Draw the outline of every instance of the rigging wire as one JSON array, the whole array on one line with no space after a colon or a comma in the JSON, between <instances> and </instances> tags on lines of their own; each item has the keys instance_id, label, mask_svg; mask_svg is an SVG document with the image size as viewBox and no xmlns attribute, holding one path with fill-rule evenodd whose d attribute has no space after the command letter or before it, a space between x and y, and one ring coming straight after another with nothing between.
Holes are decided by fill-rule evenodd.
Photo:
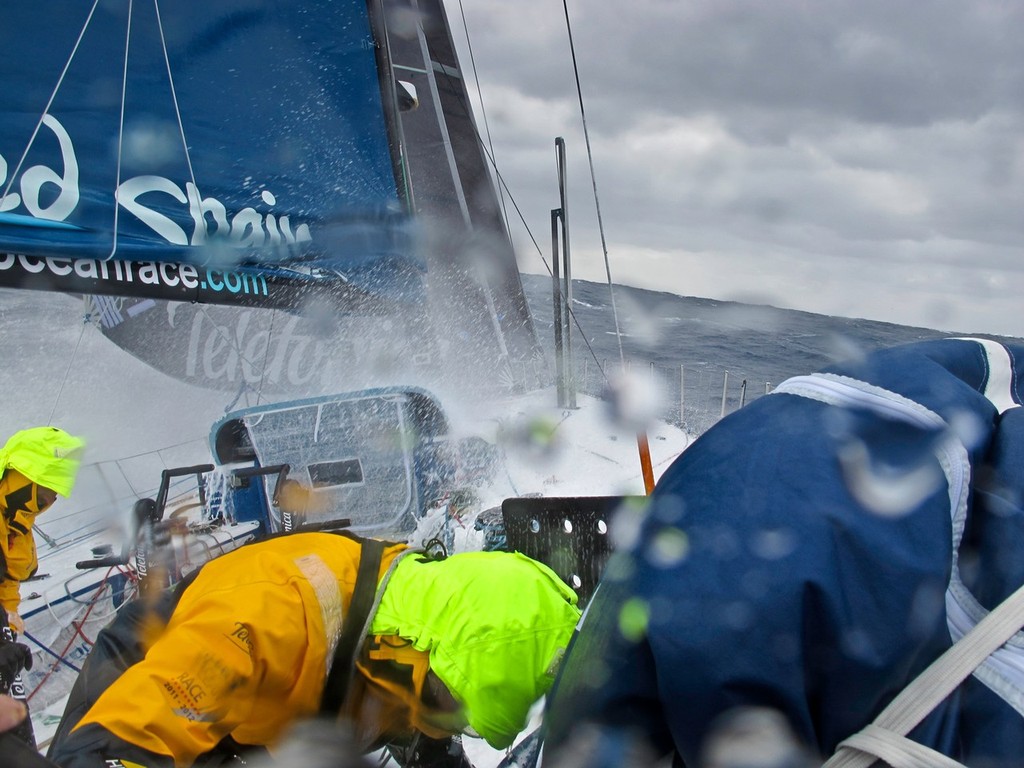
<instances>
[{"instance_id":1,"label":"rigging wire","mask_svg":"<svg viewBox=\"0 0 1024 768\"><path fill-rule=\"evenodd\" d=\"M493 142L482 91L479 80L478 72L475 62L475 57L462 0L459 0L459 7L473 75L481 110L488 146L488 154L496 171L496 164L493 160L494 154ZM503 185L498 185L498 189L502 211L502 216L506 231L510 241L512 240L504 194Z\"/></svg>"},{"instance_id":2,"label":"rigging wire","mask_svg":"<svg viewBox=\"0 0 1024 768\"><path fill-rule=\"evenodd\" d=\"M601 212L587 124L567 5L563 0L574 71L585 136L606 271L610 294L621 366L625 371L625 361L620 327L611 275L610 266ZM479 145L494 170L500 192L503 188L507 193L549 275L553 277L553 272L497 166L493 153L485 142L471 119L470 124L476 133ZM653 469L648 440L645 433L641 432L636 435L645 491L650 494L654 487ZM609 379L570 304L566 309L581 335L602 379L608 384ZM451 92L457 94L461 105L467 115L471 116L471 108L461 97L461 89L452 87ZM469 34L463 13L464 30L469 43ZM451 76L444 70L440 74L451 82ZM509 223L506 216L506 228Z\"/></svg>"},{"instance_id":3,"label":"rigging wire","mask_svg":"<svg viewBox=\"0 0 1024 768\"><path fill-rule=\"evenodd\" d=\"M616 332L620 360L620 364L625 368L625 361L621 334L610 267L610 263L599 199L596 176L590 139L573 38L567 0L563 0L563 5L579 104L595 204L599 231Z\"/></svg>"},{"instance_id":4,"label":"rigging wire","mask_svg":"<svg viewBox=\"0 0 1024 768\"><path fill-rule=\"evenodd\" d=\"M511 226L506 203L507 196L547 272L549 277L553 277L553 272L524 215L500 171L497 163L487 117L482 90L479 82L467 20L460 0L460 8L463 24L463 30L469 53L478 98L483 116L487 141L480 134L474 121L469 120L481 149L495 176L506 233L511 244L512 239ZM600 377L607 384L610 380L571 306L566 306L568 313L577 328L598 371ZM448 82L452 94L456 96L466 116L472 117L472 111L469 105L461 98L462 90L456 86L447 70L442 70L441 74Z\"/></svg>"},{"instance_id":5,"label":"rigging wire","mask_svg":"<svg viewBox=\"0 0 1024 768\"><path fill-rule=\"evenodd\" d=\"M113 209L112 248L106 259L112 259L118 249L118 238L119 206L116 201L117 191L120 187L123 153L125 113L128 72L129 51L131 38L132 18L134 3L129 1L127 19L123 71L122 75L121 98L117 139L117 152L114 193L115 201Z\"/></svg>"},{"instance_id":6,"label":"rigging wire","mask_svg":"<svg viewBox=\"0 0 1024 768\"><path fill-rule=\"evenodd\" d=\"M548 274L549 277L553 277L553 272L522 210L519 206L515 196L500 171L493 153L484 142L484 137L480 135L475 125L471 122L480 146L495 175L497 181L499 192L502 196L502 206L505 211L504 195L507 195L509 200ZM599 372L600 376L606 384L610 381L608 376L571 306L566 309L579 332ZM455 95L467 115L472 114L469 105L462 99L460 89L452 87L451 93ZM451 76L447 71L443 71L439 74L452 84ZM505 218L506 230L510 227L507 214ZM468 27L464 30L468 39ZM479 81L476 86L479 90ZM509 238L511 242L511 232Z\"/></svg>"},{"instance_id":7,"label":"rigging wire","mask_svg":"<svg viewBox=\"0 0 1024 768\"><path fill-rule=\"evenodd\" d=\"M271 316L270 325L267 336L267 341L263 357L263 364L261 370L259 383L256 395L256 405L260 405L261 399L262 389L267 368L267 363L271 341L273 337L274 326L277 314L277 309L273 308Z\"/></svg>"},{"instance_id":8,"label":"rigging wire","mask_svg":"<svg viewBox=\"0 0 1024 768\"><path fill-rule=\"evenodd\" d=\"M12 187L45 120L74 58L90 24L95 11L99 4L99 0L95 0L89 12L48 100L27 143L23 153L17 165L11 174L0 198L0 211L5 210L3 205Z\"/></svg>"},{"instance_id":9,"label":"rigging wire","mask_svg":"<svg viewBox=\"0 0 1024 768\"><path fill-rule=\"evenodd\" d=\"M589 164L605 267L611 302L621 365L625 366L623 344L611 274L609 257L601 212L592 152L570 20L567 3L563 0L563 5L573 64L574 75L581 114ZM553 277L553 272L526 219L499 169L495 157L488 127L487 132L487 146L484 145L484 137L477 132L477 137L497 180L504 210L504 197L506 193L549 275ZM567 307L569 314L580 333L603 379L607 383L609 379L571 307ZM468 25L462 11L463 25L482 109L483 99L473 57ZM469 104L461 102L466 114L471 114ZM460 94L459 89L453 88L452 93ZM450 78L447 72L441 72L444 77ZM484 113L485 128L487 126L486 113ZM508 228L508 218L506 214L505 221Z\"/></svg>"},{"instance_id":10,"label":"rigging wire","mask_svg":"<svg viewBox=\"0 0 1024 768\"><path fill-rule=\"evenodd\" d=\"M51 426L56 409L69 377L70 372L73 365L84 336L86 327L88 326L88 318L83 318L82 327L74 349L70 358L56 396L53 403L49 416L46 422L47 426Z\"/></svg>"},{"instance_id":11,"label":"rigging wire","mask_svg":"<svg viewBox=\"0 0 1024 768\"><path fill-rule=\"evenodd\" d=\"M458 169L458 163L445 117L442 109L436 69L442 69L433 58L423 25L422 20L416 26L417 35L432 100L437 107L436 116L444 150L459 207L468 232L474 230L465 183ZM495 339L501 351L501 359L505 361L509 359L508 344L495 302L491 283L479 261L473 259L469 265L476 274L476 282L485 300ZM475 133L479 136L472 119L472 112L467 109L467 115ZM446 72L446 80L450 82Z\"/></svg>"},{"instance_id":12,"label":"rigging wire","mask_svg":"<svg viewBox=\"0 0 1024 768\"><path fill-rule=\"evenodd\" d=\"M214 328L216 334L226 341L228 346L233 349L239 360L249 365L253 371L256 367L256 363L245 354L237 337L233 337L220 325L214 321L204 304L199 304L198 309ZM242 387L248 387L248 382L245 381L244 370L244 366L241 373ZM263 377L263 372L261 372L260 389L262 389ZM264 369L266 365L266 354L265 352L263 363ZM273 329L273 317L272 315L271 326L271 334ZM270 338L268 334L268 349L270 342ZM241 389L238 395L241 396Z\"/></svg>"},{"instance_id":13,"label":"rigging wire","mask_svg":"<svg viewBox=\"0 0 1024 768\"><path fill-rule=\"evenodd\" d=\"M626 370L625 359L613 284L611 274L609 257L601 212L592 152L572 32L567 0L563 0L563 5L570 48L588 159L601 242L619 353L621 369ZM640 430L637 434L637 443L645 490L649 496L653 491L655 484L649 444L646 433Z\"/></svg>"},{"instance_id":14,"label":"rigging wire","mask_svg":"<svg viewBox=\"0 0 1024 768\"><path fill-rule=\"evenodd\" d=\"M200 193L193 166L190 152L185 132L168 53L168 49L163 28L159 0L154 0L154 7L170 90L185 158L191 180L195 190L197 207L200 212L200 216L204 216L202 195ZM197 235L201 228L197 225L196 231Z\"/></svg>"}]
</instances>

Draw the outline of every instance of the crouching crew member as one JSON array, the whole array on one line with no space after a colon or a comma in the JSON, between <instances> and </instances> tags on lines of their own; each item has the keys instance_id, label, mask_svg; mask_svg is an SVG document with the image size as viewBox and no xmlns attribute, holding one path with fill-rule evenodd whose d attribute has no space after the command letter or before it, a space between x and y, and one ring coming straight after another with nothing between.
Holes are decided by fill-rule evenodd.
<instances>
[{"instance_id":1,"label":"crouching crew member","mask_svg":"<svg viewBox=\"0 0 1024 768\"><path fill-rule=\"evenodd\" d=\"M477 734L495 748L507 748L525 725L529 709L547 690L579 616L575 593L547 567L520 554L497 552L462 553L437 561L405 546L332 533L297 533L250 544L207 563L190 582L148 607L144 598L129 604L99 636L71 695L48 756L64 768L104 768L121 763L156 768L222 764L257 748L274 748L294 724L319 717L339 721L355 751L389 748L402 766L468 766L458 734Z\"/></svg>"}]
</instances>

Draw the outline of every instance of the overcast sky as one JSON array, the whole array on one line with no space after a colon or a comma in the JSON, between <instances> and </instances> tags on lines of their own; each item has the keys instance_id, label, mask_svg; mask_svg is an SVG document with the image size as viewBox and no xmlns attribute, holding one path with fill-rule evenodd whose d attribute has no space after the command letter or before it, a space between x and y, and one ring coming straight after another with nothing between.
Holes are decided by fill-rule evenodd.
<instances>
[{"instance_id":1,"label":"overcast sky","mask_svg":"<svg viewBox=\"0 0 1024 768\"><path fill-rule=\"evenodd\" d=\"M1024 0L628 0L568 0L613 281L693 296L735 300L949 330L1024 336ZM605 273L562 0L450 0L446 5L468 79L474 79L461 21L464 14L498 166L550 263L550 209L557 206L554 137L565 137L570 157L570 210L574 277L604 282ZM513 229L523 272L547 273L521 223Z\"/></svg>"}]
</instances>

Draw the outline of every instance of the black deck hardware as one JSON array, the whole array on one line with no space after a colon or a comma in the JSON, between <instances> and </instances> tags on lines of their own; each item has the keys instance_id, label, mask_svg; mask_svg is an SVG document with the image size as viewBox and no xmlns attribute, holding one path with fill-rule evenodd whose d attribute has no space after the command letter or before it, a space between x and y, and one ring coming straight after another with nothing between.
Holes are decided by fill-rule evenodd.
<instances>
[{"instance_id":1,"label":"black deck hardware","mask_svg":"<svg viewBox=\"0 0 1024 768\"><path fill-rule=\"evenodd\" d=\"M517 551L546 564L577 592L582 607L593 594L612 549L609 533L612 516L626 503L644 504L645 496L595 496L591 497L530 497L505 499L501 505L508 551Z\"/></svg>"}]
</instances>

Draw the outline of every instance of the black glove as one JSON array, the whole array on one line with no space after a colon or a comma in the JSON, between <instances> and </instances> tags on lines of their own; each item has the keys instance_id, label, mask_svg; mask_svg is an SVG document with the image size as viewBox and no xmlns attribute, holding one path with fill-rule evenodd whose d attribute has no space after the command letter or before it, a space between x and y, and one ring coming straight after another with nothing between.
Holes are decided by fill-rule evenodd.
<instances>
[{"instance_id":1,"label":"black glove","mask_svg":"<svg viewBox=\"0 0 1024 768\"><path fill-rule=\"evenodd\" d=\"M36 749L22 741L10 731L0 735L0 753L5 757L4 766L11 766L11 768L61 768L57 764L42 756Z\"/></svg>"},{"instance_id":2,"label":"black glove","mask_svg":"<svg viewBox=\"0 0 1024 768\"><path fill-rule=\"evenodd\" d=\"M444 739L432 739L420 734L409 746L402 749L388 748L393 758L404 768L474 768L466 755L460 737L452 737Z\"/></svg>"},{"instance_id":3,"label":"black glove","mask_svg":"<svg viewBox=\"0 0 1024 768\"><path fill-rule=\"evenodd\" d=\"M20 672L23 669L27 670L31 669L33 662L32 653L27 645L0 638L0 678L10 684Z\"/></svg>"}]
</instances>

